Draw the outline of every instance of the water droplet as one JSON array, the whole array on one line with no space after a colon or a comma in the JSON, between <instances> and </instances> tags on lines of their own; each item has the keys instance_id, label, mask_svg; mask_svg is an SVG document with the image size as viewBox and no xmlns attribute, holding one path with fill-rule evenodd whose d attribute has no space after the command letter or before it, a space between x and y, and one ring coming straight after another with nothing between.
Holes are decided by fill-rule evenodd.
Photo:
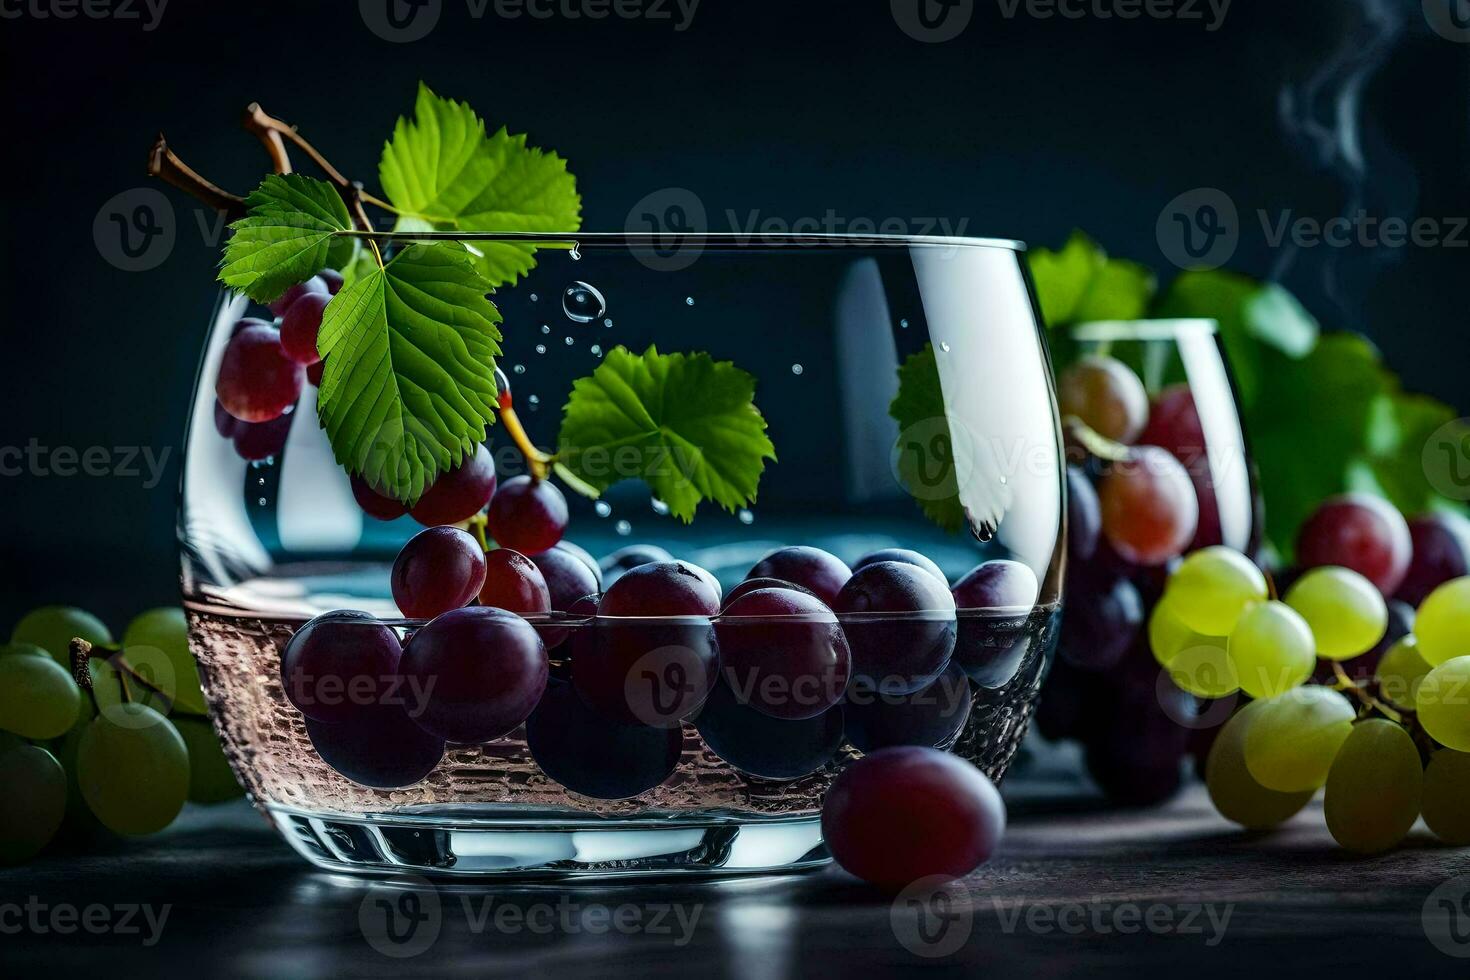
<instances>
[{"instance_id":1,"label":"water droplet","mask_svg":"<svg viewBox=\"0 0 1470 980\"><path fill-rule=\"evenodd\" d=\"M534 303L539 301L539 296L535 293L531 293L529 296L530 301Z\"/></svg>"},{"instance_id":2,"label":"water droplet","mask_svg":"<svg viewBox=\"0 0 1470 980\"><path fill-rule=\"evenodd\" d=\"M258 505L263 507L267 505L267 498L262 496L258 498Z\"/></svg>"},{"instance_id":3,"label":"water droplet","mask_svg":"<svg viewBox=\"0 0 1470 980\"><path fill-rule=\"evenodd\" d=\"M538 395L532 394L528 396L527 401L531 411L536 412L539 408L540 400Z\"/></svg>"},{"instance_id":4,"label":"water droplet","mask_svg":"<svg viewBox=\"0 0 1470 980\"><path fill-rule=\"evenodd\" d=\"M579 323L588 323L604 316L606 309L606 302L602 294L594 287L578 280L567 287L563 296L563 309L568 318Z\"/></svg>"},{"instance_id":5,"label":"water droplet","mask_svg":"<svg viewBox=\"0 0 1470 980\"><path fill-rule=\"evenodd\" d=\"M605 518L609 516L612 512L612 508L610 504L603 500L597 500L594 505L594 509L598 516Z\"/></svg>"},{"instance_id":6,"label":"water droplet","mask_svg":"<svg viewBox=\"0 0 1470 980\"><path fill-rule=\"evenodd\" d=\"M548 324L542 324L540 328L540 332L544 335L549 335L551 329Z\"/></svg>"},{"instance_id":7,"label":"water droplet","mask_svg":"<svg viewBox=\"0 0 1470 980\"><path fill-rule=\"evenodd\" d=\"M909 320L905 318L900 320L900 325L899 323L901 329L908 329L910 325Z\"/></svg>"},{"instance_id":8,"label":"water droplet","mask_svg":"<svg viewBox=\"0 0 1470 980\"><path fill-rule=\"evenodd\" d=\"M602 356L602 348L598 344L593 344L590 348L591 353L596 356Z\"/></svg>"},{"instance_id":9,"label":"water droplet","mask_svg":"<svg viewBox=\"0 0 1470 980\"><path fill-rule=\"evenodd\" d=\"M993 540L995 532L993 528L987 524L976 527L972 525L971 530L974 537L982 543L987 543Z\"/></svg>"},{"instance_id":10,"label":"water droplet","mask_svg":"<svg viewBox=\"0 0 1470 980\"><path fill-rule=\"evenodd\" d=\"M526 372L526 368L524 364L514 364L513 370L515 374L523 374Z\"/></svg>"},{"instance_id":11,"label":"water droplet","mask_svg":"<svg viewBox=\"0 0 1470 980\"><path fill-rule=\"evenodd\" d=\"M547 350L546 345L542 344L537 344L535 348L536 353L541 354L545 354Z\"/></svg>"},{"instance_id":12,"label":"water droplet","mask_svg":"<svg viewBox=\"0 0 1470 980\"><path fill-rule=\"evenodd\" d=\"M611 329L614 325L614 321L610 318L604 318L604 327Z\"/></svg>"},{"instance_id":13,"label":"water droplet","mask_svg":"<svg viewBox=\"0 0 1470 980\"><path fill-rule=\"evenodd\" d=\"M632 526L630 522L626 520L620 520L614 525L616 533L622 536L627 536L631 534L632 530Z\"/></svg>"},{"instance_id":14,"label":"water droplet","mask_svg":"<svg viewBox=\"0 0 1470 980\"><path fill-rule=\"evenodd\" d=\"M668 504L657 498L651 498L651 506L653 511L657 514L661 516L669 514L670 508Z\"/></svg>"},{"instance_id":15,"label":"water droplet","mask_svg":"<svg viewBox=\"0 0 1470 980\"><path fill-rule=\"evenodd\" d=\"M263 486L267 483L264 477L260 477L258 480L258 485Z\"/></svg>"},{"instance_id":16,"label":"water droplet","mask_svg":"<svg viewBox=\"0 0 1470 980\"><path fill-rule=\"evenodd\" d=\"M1008 485L1008 478L1002 474L999 478L1000 484L1004 485Z\"/></svg>"},{"instance_id":17,"label":"water droplet","mask_svg":"<svg viewBox=\"0 0 1470 980\"><path fill-rule=\"evenodd\" d=\"M565 336L565 344L568 346L572 346L576 343L572 336Z\"/></svg>"},{"instance_id":18,"label":"water droplet","mask_svg":"<svg viewBox=\"0 0 1470 980\"><path fill-rule=\"evenodd\" d=\"M799 376L803 374L804 370L803 366L798 363L791 365L791 370L793 374Z\"/></svg>"},{"instance_id":19,"label":"water droplet","mask_svg":"<svg viewBox=\"0 0 1470 980\"><path fill-rule=\"evenodd\" d=\"M574 261L580 261L581 257L581 254L578 246L573 245L569 253L569 257Z\"/></svg>"},{"instance_id":20,"label":"water droplet","mask_svg":"<svg viewBox=\"0 0 1470 980\"><path fill-rule=\"evenodd\" d=\"M691 307L695 305L695 301L692 296L688 296L685 300L686 305Z\"/></svg>"},{"instance_id":21,"label":"water droplet","mask_svg":"<svg viewBox=\"0 0 1470 980\"><path fill-rule=\"evenodd\" d=\"M755 517L752 511L745 509L740 509L737 515L738 519L742 524L747 525L753 524Z\"/></svg>"},{"instance_id":22,"label":"water droplet","mask_svg":"<svg viewBox=\"0 0 1470 980\"><path fill-rule=\"evenodd\" d=\"M943 352L947 353L951 351L950 345L946 342L941 342L940 347Z\"/></svg>"}]
</instances>

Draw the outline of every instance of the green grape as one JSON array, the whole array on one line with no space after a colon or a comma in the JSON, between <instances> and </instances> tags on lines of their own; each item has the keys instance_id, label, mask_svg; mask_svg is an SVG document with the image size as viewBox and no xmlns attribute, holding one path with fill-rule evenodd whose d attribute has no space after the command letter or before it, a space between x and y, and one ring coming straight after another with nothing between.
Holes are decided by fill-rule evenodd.
<instances>
[{"instance_id":1,"label":"green grape","mask_svg":"<svg viewBox=\"0 0 1470 980\"><path fill-rule=\"evenodd\" d=\"M1462 752L1470 752L1470 656L1463 656L1445 662L1436 667L1423 679L1415 699L1420 723L1431 737L1445 747Z\"/></svg>"},{"instance_id":2,"label":"green grape","mask_svg":"<svg viewBox=\"0 0 1470 980\"><path fill-rule=\"evenodd\" d=\"M1265 829L1276 826L1298 813L1312 798L1314 791L1309 790L1292 793L1282 793L1264 788L1249 774L1244 755L1246 736L1250 726L1264 702L1254 701L1246 704L1223 728L1210 749L1205 768L1206 785L1213 803L1222 816L1249 829Z\"/></svg>"},{"instance_id":3,"label":"green grape","mask_svg":"<svg viewBox=\"0 0 1470 980\"><path fill-rule=\"evenodd\" d=\"M1235 666L1241 688L1254 698L1261 699L1275 697L1301 685L1310 678L1316 663L1315 638L1305 619L1290 607L1278 601L1256 603L1242 614L1229 638L1228 649Z\"/></svg>"},{"instance_id":4,"label":"green grape","mask_svg":"<svg viewBox=\"0 0 1470 980\"><path fill-rule=\"evenodd\" d=\"M81 638L93 644L111 644L114 640L106 625L90 613L74 607L60 606L46 606L34 610L24 616L16 626L11 637L11 643L31 643L44 649L62 666L70 669L70 641L74 638Z\"/></svg>"},{"instance_id":5,"label":"green grape","mask_svg":"<svg viewBox=\"0 0 1470 980\"><path fill-rule=\"evenodd\" d=\"M146 705L121 705L113 719L102 715L88 724L77 747L77 776L81 793L91 809L107 828L121 834L136 835L156 832L167 826L177 816L187 797L190 782L189 759L186 745L174 725L165 717Z\"/></svg>"},{"instance_id":6,"label":"green grape","mask_svg":"<svg viewBox=\"0 0 1470 980\"><path fill-rule=\"evenodd\" d=\"M1376 586L1363 576L1346 568L1323 567L1311 570L1295 583L1286 596L1286 602L1304 617L1316 639L1317 655L1330 660L1347 660L1367 652L1381 640L1387 628L1388 616L1386 602Z\"/></svg>"},{"instance_id":7,"label":"green grape","mask_svg":"<svg viewBox=\"0 0 1470 980\"><path fill-rule=\"evenodd\" d=\"M196 664L188 644L187 620L181 608L165 607L148 610L132 620L124 632L123 641L124 653L130 662L136 664L142 654L139 648L161 651L169 663L172 680L173 711L204 716L207 711L200 687Z\"/></svg>"},{"instance_id":8,"label":"green grape","mask_svg":"<svg viewBox=\"0 0 1470 980\"><path fill-rule=\"evenodd\" d=\"M214 803L236 798L244 794L237 782L221 748L219 740L208 720L185 718L174 719L176 726L188 749L190 772L189 801L200 803Z\"/></svg>"},{"instance_id":9,"label":"green grape","mask_svg":"<svg viewBox=\"0 0 1470 980\"><path fill-rule=\"evenodd\" d=\"M1175 685L1187 692L1201 698L1216 699L1232 695L1240 689L1236 668L1227 651L1225 638L1204 637L1196 635L1191 643L1173 657L1165 668Z\"/></svg>"},{"instance_id":10,"label":"green grape","mask_svg":"<svg viewBox=\"0 0 1470 980\"><path fill-rule=\"evenodd\" d=\"M1459 846L1470 845L1470 754L1441 748L1432 758L1424 773L1423 790L1421 807L1425 823L1436 836L1447 843Z\"/></svg>"},{"instance_id":11,"label":"green grape","mask_svg":"<svg viewBox=\"0 0 1470 980\"><path fill-rule=\"evenodd\" d=\"M174 688L172 664L162 651L149 647L136 647L126 652L124 659L131 671L126 673L119 669L121 654L115 654L107 659L91 657L89 663L94 698L99 709L104 715L129 702L147 705L162 714L169 713L170 701L168 695ZM152 690L139 681L139 677L163 693ZM124 697L124 686L128 692Z\"/></svg>"},{"instance_id":12,"label":"green grape","mask_svg":"<svg viewBox=\"0 0 1470 980\"><path fill-rule=\"evenodd\" d=\"M1165 598L1157 603L1149 619L1148 626L1148 635L1150 648L1157 662L1162 666L1166 666L1173 657L1191 643L1192 638L1197 634L1174 613L1169 599Z\"/></svg>"},{"instance_id":13,"label":"green grape","mask_svg":"<svg viewBox=\"0 0 1470 980\"><path fill-rule=\"evenodd\" d=\"M1416 636L1411 634L1402 638L1389 648L1380 662L1375 673L1380 695L1394 705L1409 710L1413 710L1422 681L1432 668L1420 655Z\"/></svg>"},{"instance_id":14,"label":"green grape","mask_svg":"<svg viewBox=\"0 0 1470 980\"><path fill-rule=\"evenodd\" d=\"M1421 656L1433 667L1457 657L1470 655L1470 575L1443 584L1427 597L1419 608L1416 620L1415 631L1419 639Z\"/></svg>"},{"instance_id":15,"label":"green grape","mask_svg":"<svg viewBox=\"0 0 1470 980\"><path fill-rule=\"evenodd\" d=\"M66 806L66 776L59 762L51 753L37 746L23 745L0 754L0 822L0 864L16 864L30 859L50 842L61 825Z\"/></svg>"},{"instance_id":16,"label":"green grape","mask_svg":"<svg viewBox=\"0 0 1470 980\"><path fill-rule=\"evenodd\" d=\"M1268 586L1263 573L1241 553L1222 546L1213 546L1196 551L1185 558L1167 583L1166 597L1176 617L1196 632L1211 636L1226 636L1231 632L1237 619L1249 605L1268 598Z\"/></svg>"},{"instance_id":17,"label":"green grape","mask_svg":"<svg viewBox=\"0 0 1470 980\"><path fill-rule=\"evenodd\" d=\"M35 644L22 642L23 643L13 643L0 646L0 657L15 655L28 655L46 657L50 656L48 652Z\"/></svg>"},{"instance_id":18,"label":"green grape","mask_svg":"<svg viewBox=\"0 0 1470 980\"><path fill-rule=\"evenodd\" d=\"M53 751L65 770L67 777L67 796L66 813L61 832L64 837L83 845L94 845L116 837L102 825L83 797L77 777L77 751L83 736L96 712L84 710L85 720L80 722L62 738L52 743ZM91 706L85 700L84 705Z\"/></svg>"},{"instance_id":19,"label":"green grape","mask_svg":"<svg viewBox=\"0 0 1470 980\"><path fill-rule=\"evenodd\" d=\"M1326 785L1324 808L1327 826L1336 841L1345 849L1363 854L1376 854L1393 848L1406 836L1419 816L1423 782L1423 766L1413 740L1400 724L1376 717L1355 725L1333 761Z\"/></svg>"},{"instance_id":20,"label":"green grape","mask_svg":"<svg viewBox=\"0 0 1470 980\"><path fill-rule=\"evenodd\" d=\"M74 724L80 711L81 693L70 674L52 660L32 656L0 657L0 728L30 739L41 740L60 737Z\"/></svg>"},{"instance_id":21,"label":"green grape","mask_svg":"<svg viewBox=\"0 0 1470 980\"><path fill-rule=\"evenodd\" d=\"M1314 791L1326 781L1332 762L1342 743L1351 734L1355 713L1353 706L1340 692L1309 684L1260 703L1261 707L1246 733L1245 758L1250 775L1264 787L1286 793Z\"/></svg>"}]
</instances>

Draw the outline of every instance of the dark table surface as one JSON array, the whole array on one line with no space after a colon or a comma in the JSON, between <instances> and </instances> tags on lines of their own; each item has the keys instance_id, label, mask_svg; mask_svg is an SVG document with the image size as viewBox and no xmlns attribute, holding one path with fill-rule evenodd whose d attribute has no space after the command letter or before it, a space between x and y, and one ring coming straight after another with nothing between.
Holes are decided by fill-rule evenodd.
<instances>
[{"instance_id":1,"label":"dark table surface","mask_svg":"<svg viewBox=\"0 0 1470 980\"><path fill-rule=\"evenodd\" d=\"M1241 834L1216 815L1198 786L1158 811L1117 812L1054 785L1010 785L1011 826L999 855L955 889L893 901L833 868L807 875L754 879L469 887L360 881L309 868L244 802L190 810L165 833L100 853L52 855L0 874L0 976L316 977L321 976L651 976L771 978L908 972L986 977L1098 975L1212 977L1338 974L1465 977L1470 974L1470 851L1438 846L1420 826L1402 849L1375 859L1350 858L1333 845L1315 804L1274 835Z\"/></svg>"}]
</instances>

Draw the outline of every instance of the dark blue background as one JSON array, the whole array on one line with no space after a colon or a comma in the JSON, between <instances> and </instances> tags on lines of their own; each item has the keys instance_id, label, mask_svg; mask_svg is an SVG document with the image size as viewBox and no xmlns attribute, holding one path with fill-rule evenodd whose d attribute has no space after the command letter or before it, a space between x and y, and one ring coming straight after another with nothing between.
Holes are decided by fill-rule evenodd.
<instances>
[{"instance_id":1,"label":"dark blue background","mask_svg":"<svg viewBox=\"0 0 1470 980\"><path fill-rule=\"evenodd\" d=\"M1117 253L1168 269L1153 230L1162 207L1179 193L1204 185L1226 189L1247 219L1234 267L1264 277L1280 264L1253 217L1257 209L1331 218L1349 199L1340 174L1316 164L1310 141L1291 137L1281 121L1281 92L1320 71L1336 49L1365 53L1359 4L1345 0L1236 0L1221 30L1208 33L1200 22L1004 18L997 0L977 0L974 22L956 41L921 44L900 31L885 0L702 0L690 29L677 33L668 21L470 18L464 0L446 0L438 29L417 43L389 44L367 30L355 3L171 2L151 33L135 21L38 18L6 0L0 43L8 101L0 265L7 280L2 445L167 447L173 454L163 483L146 491L137 477L2 477L5 522L0 632L27 606L53 600L89 605L116 623L137 607L176 598L173 520L184 416L208 313L217 248L203 240L188 201L176 195L177 246L156 270L124 273L102 259L91 232L99 208L117 192L144 185L144 154L159 128L188 162L224 186L243 192L262 176L268 161L237 119L252 99L298 126L344 170L374 186L378 150L421 79L566 156L581 181L587 228L621 230L633 203L659 187L687 186L705 201L713 228L728 230L727 210L790 222L803 217L943 219L973 234L1011 236L1053 246L1080 225ZM1401 12L1406 31L1363 92L1366 203L1376 215L1470 215L1470 48L1431 33L1416 1L1362 5ZM1334 297L1325 285L1326 248L1302 253L1284 276L1326 323L1365 330L1412 386L1465 405L1467 249L1409 249L1342 252L1344 288Z\"/></svg>"}]
</instances>

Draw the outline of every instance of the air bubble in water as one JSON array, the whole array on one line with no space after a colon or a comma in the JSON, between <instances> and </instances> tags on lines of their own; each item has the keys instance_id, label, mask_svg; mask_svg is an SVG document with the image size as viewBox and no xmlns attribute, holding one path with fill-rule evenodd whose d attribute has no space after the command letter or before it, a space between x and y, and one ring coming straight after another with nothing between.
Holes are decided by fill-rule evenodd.
<instances>
[{"instance_id":1,"label":"air bubble in water","mask_svg":"<svg viewBox=\"0 0 1470 980\"><path fill-rule=\"evenodd\" d=\"M908 329L910 325L909 319L901 319L899 324L901 329Z\"/></svg>"},{"instance_id":2,"label":"air bubble in water","mask_svg":"<svg viewBox=\"0 0 1470 980\"><path fill-rule=\"evenodd\" d=\"M622 536L630 535L632 531L632 526L630 522L626 520L620 520L614 525L616 533Z\"/></svg>"},{"instance_id":3,"label":"air bubble in water","mask_svg":"<svg viewBox=\"0 0 1470 980\"><path fill-rule=\"evenodd\" d=\"M540 332L544 335L549 335L551 329L548 324L542 324L540 328Z\"/></svg>"},{"instance_id":4,"label":"air bubble in water","mask_svg":"<svg viewBox=\"0 0 1470 980\"><path fill-rule=\"evenodd\" d=\"M538 395L534 394L529 395L527 400L531 410L536 412L539 408L540 400Z\"/></svg>"},{"instance_id":5,"label":"air bubble in water","mask_svg":"<svg viewBox=\"0 0 1470 980\"><path fill-rule=\"evenodd\" d=\"M799 376L803 374L804 368L801 364L797 363L791 365L791 370L794 375Z\"/></svg>"},{"instance_id":6,"label":"air bubble in water","mask_svg":"<svg viewBox=\"0 0 1470 980\"><path fill-rule=\"evenodd\" d=\"M612 512L612 508L610 504L603 500L597 500L594 505L594 509L598 516L605 518L609 516Z\"/></svg>"},{"instance_id":7,"label":"air bubble in water","mask_svg":"<svg viewBox=\"0 0 1470 980\"><path fill-rule=\"evenodd\" d=\"M541 354L545 354L547 350L546 345L542 344L537 344L535 348L536 353Z\"/></svg>"},{"instance_id":8,"label":"air bubble in water","mask_svg":"<svg viewBox=\"0 0 1470 980\"><path fill-rule=\"evenodd\" d=\"M688 296L685 300L686 305L691 307L695 305L695 301L692 296Z\"/></svg>"},{"instance_id":9,"label":"air bubble in water","mask_svg":"<svg viewBox=\"0 0 1470 980\"><path fill-rule=\"evenodd\" d=\"M538 294L532 292L529 296L530 302L538 302L539 298Z\"/></svg>"},{"instance_id":10,"label":"air bubble in water","mask_svg":"<svg viewBox=\"0 0 1470 980\"><path fill-rule=\"evenodd\" d=\"M946 342L941 342L940 347L943 352L947 353L951 351L950 345Z\"/></svg>"},{"instance_id":11,"label":"air bubble in water","mask_svg":"<svg viewBox=\"0 0 1470 980\"><path fill-rule=\"evenodd\" d=\"M671 509L667 503L657 498L651 498L651 506L653 511L660 516L668 515Z\"/></svg>"},{"instance_id":12,"label":"air bubble in water","mask_svg":"<svg viewBox=\"0 0 1470 980\"><path fill-rule=\"evenodd\" d=\"M514 373L519 374L524 374L526 370L525 365L521 364L515 364L513 368Z\"/></svg>"},{"instance_id":13,"label":"air bubble in water","mask_svg":"<svg viewBox=\"0 0 1470 980\"><path fill-rule=\"evenodd\" d=\"M259 497L258 502L259 506L266 507L268 502L266 497Z\"/></svg>"},{"instance_id":14,"label":"air bubble in water","mask_svg":"<svg viewBox=\"0 0 1470 980\"><path fill-rule=\"evenodd\" d=\"M603 322L604 322L604 327L611 329L614 325L614 321L610 318L605 318Z\"/></svg>"},{"instance_id":15,"label":"air bubble in water","mask_svg":"<svg viewBox=\"0 0 1470 980\"><path fill-rule=\"evenodd\" d=\"M565 344L568 346L572 346L576 343L572 336L565 336Z\"/></svg>"},{"instance_id":16,"label":"air bubble in water","mask_svg":"<svg viewBox=\"0 0 1470 980\"><path fill-rule=\"evenodd\" d=\"M600 345L594 344L590 348L591 353L596 356L602 356L602 349Z\"/></svg>"},{"instance_id":17,"label":"air bubble in water","mask_svg":"<svg viewBox=\"0 0 1470 980\"><path fill-rule=\"evenodd\" d=\"M739 521L745 525L752 525L756 516L748 509L739 509L737 516Z\"/></svg>"},{"instance_id":18,"label":"air bubble in water","mask_svg":"<svg viewBox=\"0 0 1470 980\"><path fill-rule=\"evenodd\" d=\"M578 280L567 287L563 296L563 309L568 318L579 323L588 323L604 316L606 309L606 302L602 294L594 287Z\"/></svg>"}]
</instances>

